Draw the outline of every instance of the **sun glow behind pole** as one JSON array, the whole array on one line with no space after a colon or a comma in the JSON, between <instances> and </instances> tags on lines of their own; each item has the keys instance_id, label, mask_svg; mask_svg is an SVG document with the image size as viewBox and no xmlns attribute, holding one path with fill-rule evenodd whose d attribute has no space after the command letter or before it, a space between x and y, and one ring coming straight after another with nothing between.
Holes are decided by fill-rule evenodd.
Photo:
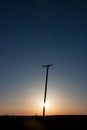
<instances>
[{"instance_id":1,"label":"sun glow behind pole","mask_svg":"<svg viewBox=\"0 0 87 130\"><path fill-rule=\"evenodd\" d=\"M45 87L44 98L43 111L43 119L45 117L45 113L46 101L47 88L48 79L48 75L49 67L54 66L51 64L46 64L48 65L43 65L43 67L46 67L46 76Z\"/></svg>"}]
</instances>

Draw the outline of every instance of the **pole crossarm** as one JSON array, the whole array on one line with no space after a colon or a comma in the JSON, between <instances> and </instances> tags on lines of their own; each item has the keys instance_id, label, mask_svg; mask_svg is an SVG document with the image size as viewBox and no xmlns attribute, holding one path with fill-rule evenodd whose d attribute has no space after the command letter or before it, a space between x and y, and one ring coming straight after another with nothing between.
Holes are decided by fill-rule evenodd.
<instances>
[{"instance_id":1,"label":"pole crossarm","mask_svg":"<svg viewBox=\"0 0 87 130\"><path fill-rule=\"evenodd\" d=\"M48 65L44 65L41 67L52 67L54 65L50 64L46 64Z\"/></svg>"}]
</instances>

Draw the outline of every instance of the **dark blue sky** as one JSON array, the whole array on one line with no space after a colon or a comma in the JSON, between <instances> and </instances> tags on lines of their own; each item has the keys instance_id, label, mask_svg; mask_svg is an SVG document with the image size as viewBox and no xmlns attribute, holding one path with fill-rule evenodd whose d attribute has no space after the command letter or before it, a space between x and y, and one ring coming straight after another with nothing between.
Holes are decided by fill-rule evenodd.
<instances>
[{"instance_id":1,"label":"dark blue sky","mask_svg":"<svg viewBox=\"0 0 87 130\"><path fill-rule=\"evenodd\" d=\"M38 102L42 100L43 94L45 75L45 70L41 66L44 64L50 63L55 64L51 71L49 77L48 99L53 98L54 106L60 102L60 110L58 104L58 109L47 113L56 114L64 113L67 114L67 111L61 111L61 107L65 107L70 110L70 114L78 112L78 108L80 114L87 113L87 81L86 83L87 75L87 2L83 0L71 0L73 1L57 0L20 0L22 1L16 0L2 0L0 3L0 103L1 113L16 113L18 112L13 110L18 108L18 103L21 102L21 105L29 104L30 100L33 102ZM29 105L30 109L28 113L25 108L20 112L22 113L24 112L30 114L30 113L34 114L39 112L30 110L32 109ZM70 107L75 107L73 112ZM24 103L27 97L27 103ZM34 107L35 103L30 106ZM33 92L33 98L31 97ZM36 97L38 97L37 101L36 101Z\"/></svg>"}]
</instances>

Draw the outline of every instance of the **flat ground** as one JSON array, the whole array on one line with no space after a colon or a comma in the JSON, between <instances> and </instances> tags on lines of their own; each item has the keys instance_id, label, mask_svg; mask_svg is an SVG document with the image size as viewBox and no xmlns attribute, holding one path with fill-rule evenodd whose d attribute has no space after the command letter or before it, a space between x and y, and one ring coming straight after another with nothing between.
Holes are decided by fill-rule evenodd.
<instances>
[{"instance_id":1,"label":"flat ground","mask_svg":"<svg viewBox=\"0 0 87 130\"><path fill-rule=\"evenodd\" d=\"M50 129L55 130L59 130L64 129L62 130L66 129L65 130L67 129L72 130L70 129L77 130L81 129L83 130L87 130L87 116L80 116L82 115L76 116L77 115L73 116L46 116L44 120L41 116L0 116L0 130L14 130L12 129L19 130L52 130Z\"/></svg>"}]
</instances>

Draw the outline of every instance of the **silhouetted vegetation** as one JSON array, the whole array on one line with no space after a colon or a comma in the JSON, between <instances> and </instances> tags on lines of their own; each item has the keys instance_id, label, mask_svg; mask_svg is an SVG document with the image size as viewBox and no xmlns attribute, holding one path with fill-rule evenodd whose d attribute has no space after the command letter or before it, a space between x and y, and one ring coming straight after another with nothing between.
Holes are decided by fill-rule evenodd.
<instances>
[{"instance_id":1,"label":"silhouetted vegetation","mask_svg":"<svg viewBox=\"0 0 87 130\"><path fill-rule=\"evenodd\" d=\"M67 129L71 130L71 129L75 130L82 129L82 130L87 129L87 116L46 116L44 119L40 116L0 116L0 129L3 130L14 130L12 129L19 130L52 130L50 129L55 130Z\"/></svg>"}]
</instances>

